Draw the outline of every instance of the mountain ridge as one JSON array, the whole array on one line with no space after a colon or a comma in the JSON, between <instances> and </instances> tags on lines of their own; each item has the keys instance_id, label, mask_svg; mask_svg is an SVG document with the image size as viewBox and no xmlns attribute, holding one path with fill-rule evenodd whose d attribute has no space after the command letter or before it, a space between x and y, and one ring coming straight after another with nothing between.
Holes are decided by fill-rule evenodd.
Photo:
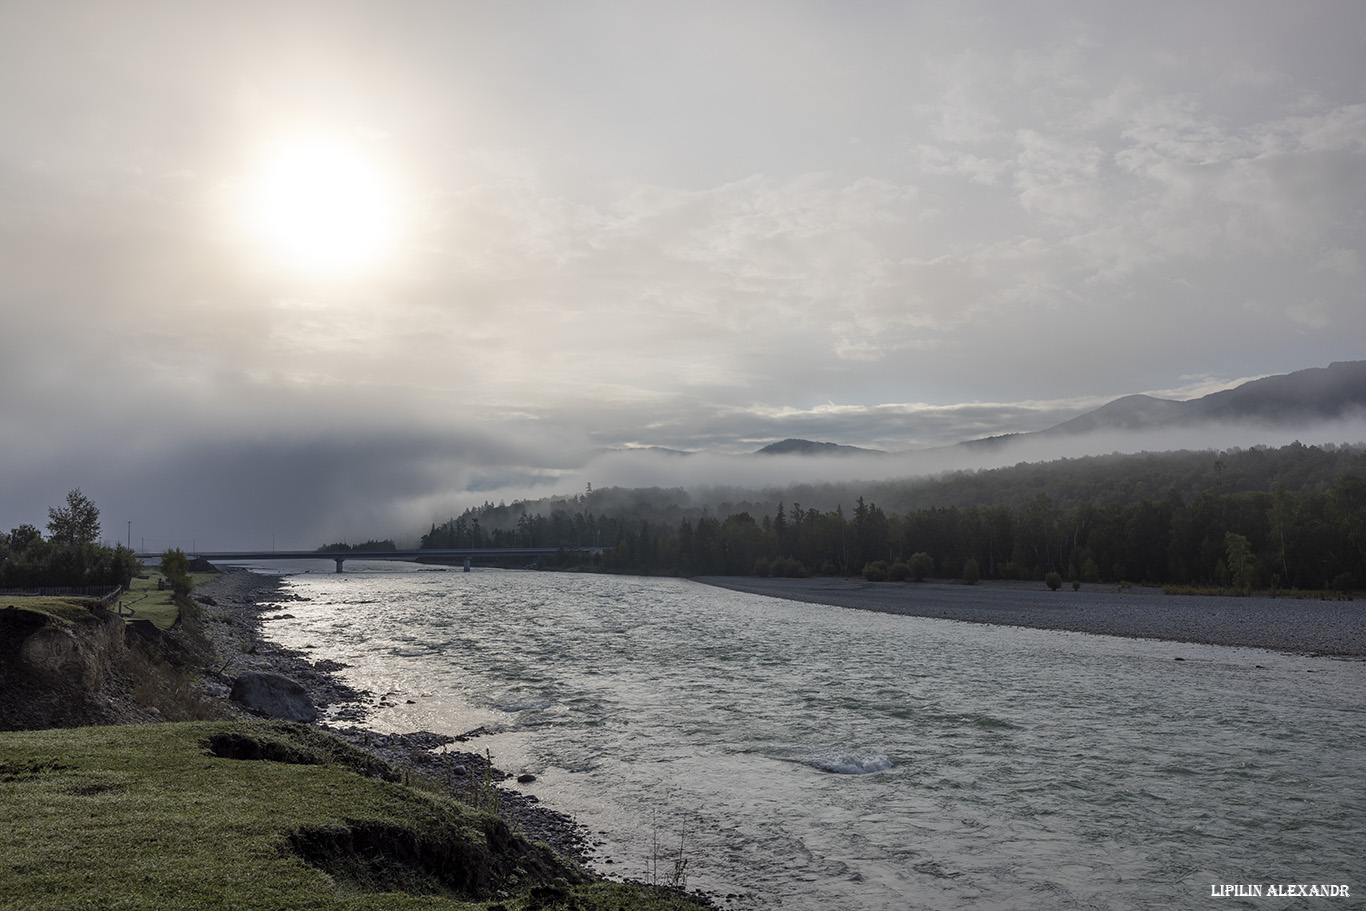
<instances>
[{"instance_id":1,"label":"mountain ridge","mask_svg":"<svg viewBox=\"0 0 1366 911\"><path fill-rule=\"evenodd\" d=\"M784 455L788 454L811 455L887 455L885 451L829 442L822 442L790 438L779 442L767 445L756 451L753 455Z\"/></svg>"},{"instance_id":2,"label":"mountain ridge","mask_svg":"<svg viewBox=\"0 0 1366 911\"><path fill-rule=\"evenodd\" d=\"M1232 388L1185 401L1171 400L1142 395L1124 396L1083 415L1048 429L1021 436L1056 436L1104 430L1161 430L1216 422L1291 426L1346 417L1351 411L1366 410L1366 361L1334 362L1327 367L1317 367L1252 380Z\"/></svg>"},{"instance_id":3,"label":"mountain ridge","mask_svg":"<svg viewBox=\"0 0 1366 911\"><path fill-rule=\"evenodd\" d=\"M1150 432L1198 426L1203 423L1234 423L1289 427L1348 417L1357 411L1366 412L1366 360L1332 362L1326 367L1317 367L1254 379L1235 387L1188 400L1166 399L1144 394L1125 395L1095 409L1043 430L1004 434L967 440L928 450L904 450L895 454L950 450L959 447L988 449L1033 439L1062 438L1096 432ZM828 455L883 454L887 452L829 442L789 439L763 447L752 454Z\"/></svg>"}]
</instances>

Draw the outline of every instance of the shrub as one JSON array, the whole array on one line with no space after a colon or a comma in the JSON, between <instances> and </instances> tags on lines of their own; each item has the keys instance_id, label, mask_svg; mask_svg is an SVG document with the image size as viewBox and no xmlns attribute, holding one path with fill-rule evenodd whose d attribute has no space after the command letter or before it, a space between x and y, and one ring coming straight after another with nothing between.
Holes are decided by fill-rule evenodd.
<instances>
[{"instance_id":1,"label":"shrub","mask_svg":"<svg viewBox=\"0 0 1366 911\"><path fill-rule=\"evenodd\" d=\"M889 565L884 561L875 561L865 564L863 571L864 578L868 581L873 582L880 582L887 581Z\"/></svg>"},{"instance_id":2,"label":"shrub","mask_svg":"<svg viewBox=\"0 0 1366 911\"><path fill-rule=\"evenodd\" d=\"M1060 574L1056 572L1050 572L1045 575L1044 581L1051 590L1058 591L1062 584L1062 579Z\"/></svg>"},{"instance_id":3,"label":"shrub","mask_svg":"<svg viewBox=\"0 0 1366 911\"><path fill-rule=\"evenodd\" d=\"M905 562L899 560L892 564L888 571L888 578L893 581L904 582L910 577L910 566Z\"/></svg>"},{"instance_id":4,"label":"shrub","mask_svg":"<svg viewBox=\"0 0 1366 911\"><path fill-rule=\"evenodd\" d=\"M909 565L912 578L917 582L923 582L934 570L933 560L928 553L920 552L913 555L910 560Z\"/></svg>"},{"instance_id":5,"label":"shrub","mask_svg":"<svg viewBox=\"0 0 1366 911\"><path fill-rule=\"evenodd\" d=\"M973 558L969 558L964 565L962 578L965 583L971 585L977 584L980 580L980 572L978 562Z\"/></svg>"},{"instance_id":6,"label":"shrub","mask_svg":"<svg viewBox=\"0 0 1366 911\"><path fill-rule=\"evenodd\" d=\"M164 552L161 558L161 572L171 584L175 594L179 596L188 595L194 585L190 573L188 557L178 548L172 548Z\"/></svg>"},{"instance_id":7,"label":"shrub","mask_svg":"<svg viewBox=\"0 0 1366 911\"><path fill-rule=\"evenodd\" d=\"M756 561L754 567L754 574L759 577L769 577L771 573L771 565L767 558L763 557L759 557Z\"/></svg>"}]
</instances>

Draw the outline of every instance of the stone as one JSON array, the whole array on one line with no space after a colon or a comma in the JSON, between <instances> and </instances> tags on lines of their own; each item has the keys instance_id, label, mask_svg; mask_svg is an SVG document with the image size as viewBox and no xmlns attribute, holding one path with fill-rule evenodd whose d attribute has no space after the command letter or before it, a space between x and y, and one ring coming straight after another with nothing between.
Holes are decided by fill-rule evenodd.
<instances>
[{"instance_id":1,"label":"stone","mask_svg":"<svg viewBox=\"0 0 1366 911\"><path fill-rule=\"evenodd\" d=\"M317 718L318 712L305 689L295 681L277 674L247 671L241 674L234 680L230 695L232 701L255 713L284 720L310 722Z\"/></svg>"}]
</instances>

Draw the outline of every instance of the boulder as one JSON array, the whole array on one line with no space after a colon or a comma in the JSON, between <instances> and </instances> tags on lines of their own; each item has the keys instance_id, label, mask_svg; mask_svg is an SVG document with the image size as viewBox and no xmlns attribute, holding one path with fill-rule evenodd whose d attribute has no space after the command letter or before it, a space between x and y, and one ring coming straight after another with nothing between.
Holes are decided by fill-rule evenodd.
<instances>
[{"instance_id":1,"label":"boulder","mask_svg":"<svg viewBox=\"0 0 1366 911\"><path fill-rule=\"evenodd\" d=\"M230 695L232 701L255 713L284 720L309 722L317 718L318 712L305 689L298 682L276 674L247 671L237 676L233 683Z\"/></svg>"}]
</instances>

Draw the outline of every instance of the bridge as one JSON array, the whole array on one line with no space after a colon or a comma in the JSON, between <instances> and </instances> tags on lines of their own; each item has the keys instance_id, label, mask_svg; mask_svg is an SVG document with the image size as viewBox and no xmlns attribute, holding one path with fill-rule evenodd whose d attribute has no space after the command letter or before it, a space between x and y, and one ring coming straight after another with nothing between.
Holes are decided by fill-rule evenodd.
<instances>
[{"instance_id":1,"label":"bridge","mask_svg":"<svg viewBox=\"0 0 1366 911\"><path fill-rule=\"evenodd\" d=\"M330 559L336 562L336 573L343 573L344 560L391 560L421 562L420 558L440 558L463 561L465 571L469 571L472 561L479 558L543 556L565 553L601 554L606 548L595 547L526 547L384 550L310 551L289 550L251 551L201 551L186 555L192 559L202 559L212 562L244 562L253 561ZM161 560L161 553L137 553L136 557L141 560Z\"/></svg>"}]
</instances>

